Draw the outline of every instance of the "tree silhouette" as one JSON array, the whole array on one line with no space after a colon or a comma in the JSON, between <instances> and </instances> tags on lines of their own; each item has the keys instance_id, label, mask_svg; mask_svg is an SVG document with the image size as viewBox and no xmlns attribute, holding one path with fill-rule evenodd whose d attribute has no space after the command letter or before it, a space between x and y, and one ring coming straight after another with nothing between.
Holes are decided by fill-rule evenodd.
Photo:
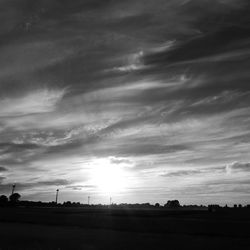
<instances>
[{"instance_id":1,"label":"tree silhouette","mask_svg":"<svg viewBox=\"0 0 250 250\"><path fill-rule=\"evenodd\" d=\"M176 208L180 207L180 204L178 200L169 200L164 206L164 207L171 208Z\"/></svg>"},{"instance_id":2,"label":"tree silhouette","mask_svg":"<svg viewBox=\"0 0 250 250\"><path fill-rule=\"evenodd\" d=\"M6 205L8 203L8 199L7 196L3 195L1 195L0 198L0 207L2 205Z\"/></svg>"},{"instance_id":3,"label":"tree silhouette","mask_svg":"<svg viewBox=\"0 0 250 250\"><path fill-rule=\"evenodd\" d=\"M9 201L12 203L17 203L19 200L21 196L19 193L14 193L9 196Z\"/></svg>"},{"instance_id":4,"label":"tree silhouette","mask_svg":"<svg viewBox=\"0 0 250 250\"><path fill-rule=\"evenodd\" d=\"M160 207L160 204L159 203L155 203L155 207Z\"/></svg>"}]
</instances>

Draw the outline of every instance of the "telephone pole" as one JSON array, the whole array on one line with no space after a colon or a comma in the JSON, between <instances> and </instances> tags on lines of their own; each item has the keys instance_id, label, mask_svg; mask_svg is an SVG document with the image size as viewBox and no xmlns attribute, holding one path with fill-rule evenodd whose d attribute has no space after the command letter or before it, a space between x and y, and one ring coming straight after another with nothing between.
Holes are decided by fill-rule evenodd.
<instances>
[{"instance_id":1,"label":"telephone pole","mask_svg":"<svg viewBox=\"0 0 250 250\"><path fill-rule=\"evenodd\" d=\"M56 201L55 201L57 205L58 199L59 188L58 190L57 188L56 193Z\"/></svg>"},{"instance_id":2,"label":"telephone pole","mask_svg":"<svg viewBox=\"0 0 250 250\"><path fill-rule=\"evenodd\" d=\"M88 196L88 205L90 205L90 196Z\"/></svg>"},{"instance_id":3,"label":"telephone pole","mask_svg":"<svg viewBox=\"0 0 250 250\"><path fill-rule=\"evenodd\" d=\"M14 183L12 186L12 190L11 195L13 195L15 190L16 185Z\"/></svg>"}]
</instances>

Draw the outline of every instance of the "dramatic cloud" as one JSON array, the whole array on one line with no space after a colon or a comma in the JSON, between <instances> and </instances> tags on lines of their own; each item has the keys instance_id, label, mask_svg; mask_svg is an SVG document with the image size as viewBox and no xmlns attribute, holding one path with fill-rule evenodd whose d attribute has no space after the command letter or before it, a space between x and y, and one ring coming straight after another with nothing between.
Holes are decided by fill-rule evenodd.
<instances>
[{"instance_id":1,"label":"dramatic cloud","mask_svg":"<svg viewBox=\"0 0 250 250\"><path fill-rule=\"evenodd\" d=\"M15 183L18 192L29 189L34 191L34 190L42 188L46 190L52 186L57 187L65 186L70 183L66 180L62 179L56 179L52 180L48 180L32 182L22 183ZM4 183L6 184L2 184L1 187L3 191L7 191L10 190L13 184L14 183Z\"/></svg>"},{"instance_id":2,"label":"dramatic cloud","mask_svg":"<svg viewBox=\"0 0 250 250\"><path fill-rule=\"evenodd\" d=\"M5 178L6 177L0 176L0 185L2 182Z\"/></svg>"},{"instance_id":3,"label":"dramatic cloud","mask_svg":"<svg viewBox=\"0 0 250 250\"><path fill-rule=\"evenodd\" d=\"M7 98L0 101L1 108L0 115L1 116L14 116L27 115L31 114L38 113L50 112L54 110L55 106L57 103L62 97L64 93L64 91L63 90L57 91L42 90L40 91L36 91L28 94L22 97L12 98Z\"/></svg>"},{"instance_id":4,"label":"dramatic cloud","mask_svg":"<svg viewBox=\"0 0 250 250\"><path fill-rule=\"evenodd\" d=\"M72 1L54 0L1 0L0 5L0 68L0 189L8 194L11 183L17 183L24 198L50 200L54 197L55 187L60 186L61 200L83 201L89 195L96 197L95 203L107 202L108 193L104 194L92 178L96 168L117 169L123 172L127 180L126 190L117 192L117 202L163 202L171 198L187 202L208 203L214 201L232 203L238 201L247 203L249 199L246 191L250 174L248 170L250 139L250 75L249 71L250 59L250 3L246 0L127 0L76 0Z\"/></svg>"},{"instance_id":5,"label":"dramatic cloud","mask_svg":"<svg viewBox=\"0 0 250 250\"><path fill-rule=\"evenodd\" d=\"M250 163L242 163L238 162L234 162L232 163L227 165L226 168L227 172L230 173L234 172L235 170L236 172L239 171L241 172L250 171Z\"/></svg>"},{"instance_id":6,"label":"dramatic cloud","mask_svg":"<svg viewBox=\"0 0 250 250\"><path fill-rule=\"evenodd\" d=\"M181 170L179 171L175 171L164 174L161 176L170 177L187 176L191 175L192 177L193 175L203 173L199 170Z\"/></svg>"},{"instance_id":7,"label":"dramatic cloud","mask_svg":"<svg viewBox=\"0 0 250 250\"><path fill-rule=\"evenodd\" d=\"M4 172L8 170L4 167L0 166L0 172Z\"/></svg>"}]
</instances>

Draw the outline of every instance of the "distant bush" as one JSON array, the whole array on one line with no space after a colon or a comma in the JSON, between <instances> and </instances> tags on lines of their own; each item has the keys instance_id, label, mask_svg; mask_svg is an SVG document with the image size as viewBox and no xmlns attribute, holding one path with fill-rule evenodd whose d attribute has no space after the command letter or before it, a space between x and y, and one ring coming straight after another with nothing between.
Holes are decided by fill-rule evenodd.
<instances>
[{"instance_id":1,"label":"distant bush","mask_svg":"<svg viewBox=\"0 0 250 250\"><path fill-rule=\"evenodd\" d=\"M210 204L212 205L208 205L208 211L210 212L214 212L219 210L220 209L222 208L218 205L216 204Z\"/></svg>"},{"instance_id":2,"label":"distant bush","mask_svg":"<svg viewBox=\"0 0 250 250\"><path fill-rule=\"evenodd\" d=\"M180 206L180 204L178 200L169 200L164 206L164 207L169 208L179 208Z\"/></svg>"},{"instance_id":3,"label":"distant bush","mask_svg":"<svg viewBox=\"0 0 250 250\"><path fill-rule=\"evenodd\" d=\"M8 200L7 196L3 195L1 195L0 198L0 206L4 206L8 204Z\"/></svg>"},{"instance_id":4,"label":"distant bush","mask_svg":"<svg viewBox=\"0 0 250 250\"><path fill-rule=\"evenodd\" d=\"M17 203L21 197L22 196L18 193L14 193L9 196L9 201L12 203Z\"/></svg>"}]
</instances>

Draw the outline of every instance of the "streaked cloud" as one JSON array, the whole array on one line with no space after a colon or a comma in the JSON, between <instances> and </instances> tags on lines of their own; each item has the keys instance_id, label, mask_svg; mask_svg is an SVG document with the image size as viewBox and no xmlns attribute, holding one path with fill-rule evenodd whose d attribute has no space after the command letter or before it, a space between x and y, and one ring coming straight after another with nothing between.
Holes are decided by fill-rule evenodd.
<instances>
[{"instance_id":1,"label":"streaked cloud","mask_svg":"<svg viewBox=\"0 0 250 250\"><path fill-rule=\"evenodd\" d=\"M162 175L162 176L167 177L175 177L190 176L188 175L194 176L192 175L203 173L199 170L179 170L181 171L176 171L167 173Z\"/></svg>"},{"instance_id":2,"label":"streaked cloud","mask_svg":"<svg viewBox=\"0 0 250 250\"><path fill-rule=\"evenodd\" d=\"M0 167L0 172L4 172L8 170L4 167L2 166L1 166Z\"/></svg>"},{"instance_id":3,"label":"streaked cloud","mask_svg":"<svg viewBox=\"0 0 250 250\"><path fill-rule=\"evenodd\" d=\"M17 183L23 196L28 199L51 200L58 185L63 200L82 201L90 194L99 202L106 202L106 198L90 180L96 165L124 170L130 186L119 194L120 202L163 202L171 197L188 203L217 202L225 203L244 202L248 200L249 157L250 111L249 65L250 61L249 3L245 0L153 0L104 1L96 0L75 0L70 2L58 0L16 1L0 1L0 19L2 24L0 28L0 108L0 187L8 194L11 183Z\"/></svg>"},{"instance_id":4,"label":"streaked cloud","mask_svg":"<svg viewBox=\"0 0 250 250\"><path fill-rule=\"evenodd\" d=\"M226 168L227 172L230 173L237 172L241 172L250 171L250 163L232 162L234 163L232 163L227 165Z\"/></svg>"},{"instance_id":5,"label":"streaked cloud","mask_svg":"<svg viewBox=\"0 0 250 250\"><path fill-rule=\"evenodd\" d=\"M49 90L46 89L42 90L37 90L33 92L29 93L22 97L18 97L6 98L2 99L0 102L1 107L0 116L15 116L28 115L32 114L50 112L54 110L56 106L56 105L62 98L65 92L64 90Z\"/></svg>"}]
</instances>

